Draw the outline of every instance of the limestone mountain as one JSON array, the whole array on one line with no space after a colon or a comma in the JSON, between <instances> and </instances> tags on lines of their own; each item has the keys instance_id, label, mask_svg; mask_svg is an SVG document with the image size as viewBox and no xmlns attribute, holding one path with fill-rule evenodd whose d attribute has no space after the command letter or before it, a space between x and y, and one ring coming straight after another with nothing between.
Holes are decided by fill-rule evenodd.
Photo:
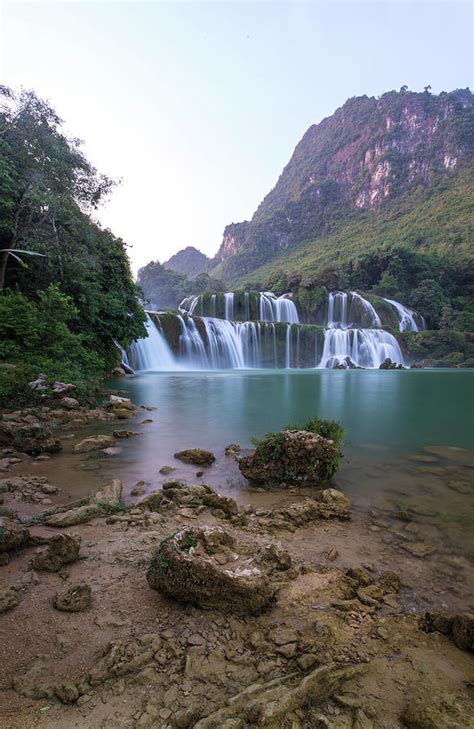
<instances>
[{"instance_id":1,"label":"limestone mountain","mask_svg":"<svg viewBox=\"0 0 474 729\"><path fill-rule=\"evenodd\" d=\"M179 251L163 264L165 268L179 273L183 273L192 278L208 269L210 261L208 257L193 246L189 246Z\"/></svg>"},{"instance_id":2,"label":"limestone mountain","mask_svg":"<svg viewBox=\"0 0 474 729\"><path fill-rule=\"evenodd\" d=\"M284 269L291 265L298 271L298 251L303 242L305 263L314 258L315 265L354 258L370 249L385 248L388 240L395 244L421 245L431 250L442 249L443 253L466 253L469 243L469 191L472 199L473 96L468 88L432 95L427 87L423 93L411 92L404 87L399 92L390 91L378 98L365 96L351 98L331 116L310 127L299 142L276 184L260 204L251 220L226 226L222 244L215 259L213 272L227 278L242 279L274 259ZM341 246L346 226L356 226L355 238L351 235L351 244ZM434 228L437 215L439 226Z\"/></svg>"}]
</instances>

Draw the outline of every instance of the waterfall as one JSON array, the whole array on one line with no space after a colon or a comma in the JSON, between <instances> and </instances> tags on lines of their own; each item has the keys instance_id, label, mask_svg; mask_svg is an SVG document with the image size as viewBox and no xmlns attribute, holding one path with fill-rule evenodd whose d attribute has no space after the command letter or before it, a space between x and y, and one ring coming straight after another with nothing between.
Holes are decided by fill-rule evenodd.
<instances>
[{"instance_id":1,"label":"waterfall","mask_svg":"<svg viewBox=\"0 0 474 729\"><path fill-rule=\"evenodd\" d=\"M209 364L206 348L197 328L193 318L189 315L185 321L182 316L178 315L178 319L181 329L179 344L180 348L180 352L191 367L196 364L201 368L206 369Z\"/></svg>"},{"instance_id":2,"label":"waterfall","mask_svg":"<svg viewBox=\"0 0 474 729\"><path fill-rule=\"evenodd\" d=\"M415 319L416 315L414 311L406 307L397 301L386 298L383 299L390 304L396 309L399 319L399 332L410 331L418 332L419 328ZM425 325L423 317L419 315L421 320L421 328L424 329Z\"/></svg>"},{"instance_id":3,"label":"waterfall","mask_svg":"<svg viewBox=\"0 0 474 729\"><path fill-rule=\"evenodd\" d=\"M134 369L139 370L150 370L154 371L165 370L174 370L179 369L174 356L163 334L148 314L145 324L148 333L148 337L140 339L133 343L130 351L131 359L134 364Z\"/></svg>"},{"instance_id":4,"label":"waterfall","mask_svg":"<svg viewBox=\"0 0 474 729\"><path fill-rule=\"evenodd\" d=\"M278 297L271 292L260 292L259 311L259 318L263 321L297 323L299 323L299 317L297 309L293 301L289 298L291 294L284 294Z\"/></svg>"},{"instance_id":5,"label":"waterfall","mask_svg":"<svg viewBox=\"0 0 474 729\"><path fill-rule=\"evenodd\" d=\"M245 316L245 320L248 321L250 320L250 303L249 292L245 291L247 292L244 292L244 300Z\"/></svg>"},{"instance_id":6,"label":"waterfall","mask_svg":"<svg viewBox=\"0 0 474 729\"><path fill-rule=\"evenodd\" d=\"M234 320L234 292L229 292L224 294L224 318L229 321Z\"/></svg>"},{"instance_id":7,"label":"waterfall","mask_svg":"<svg viewBox=\"0 0 474 729\"><path fill-rule=\"evenodd\" d=\"M286 328L285 349L285 368L287 369L291 368L291 353L292 345L291 328L291 324L288 323Z\"/></svg>"},{"instance_id":8,"label":"waterfall","mask_svg":"<svg viewBox=\"0 0 474 729\"><path fill-rule=\"evenodd\" d=\"M300 324L297 309L289 294L277 296L271 292L242 292L209 293L186 297L180 304L180 313L157 312L153 320L148 315L146 324L149 337L133 344L129 351L129 358L135 369L150 370L170 370L186 368L193 370L259 368L331 368L336 366L378 368L387 357L397 364L405 364L397 338L383 329L380 316L370 301L357 292L336 291L328 293L326 329L316 324ZM418 314L397 301L384 299L397 312L400 331L416 331L424 326ZM314 315L319 322L326 305L325 301ZM172 345L173 351L166 340L165 333Z\"/></svg>"},{"instance_id":9,"label":"waterfall","mask_svg":"<svg viewBox=\"0 0 474 729\"><path fill-rule=\"evenodd\" d=\"M381 329L350 329L332 328L325 331L324 346L319 368L332 368L337 365L349 366L351 362L356 367L373 368L378 368L387 357L394 362L405 365L404 360L399 344L393 335Z\"/></svg>"},{"instance_id":10,"label":"waterfall","mask_svg":"<svg viewBox=\"0 0 474 729\"><path fill-rule=\"evenodd\" d=\"M347 328L347 323L348 297L347 293L338 291L329 293L328 302L328 319L327 326L330 328Z\"/></svg>"},{"instance_id":11,"label":"waterfall","mask_svg":"<svg viewBox=\"0 0 474 729\"><path fill-rule=\"evenodd\" d=\"M382 326L381 320L372 304L356 292L351 291L352 301L357 301L362 307L364 313L369 319L372 326L378 327Z\"/></svg>"}]
</instances>

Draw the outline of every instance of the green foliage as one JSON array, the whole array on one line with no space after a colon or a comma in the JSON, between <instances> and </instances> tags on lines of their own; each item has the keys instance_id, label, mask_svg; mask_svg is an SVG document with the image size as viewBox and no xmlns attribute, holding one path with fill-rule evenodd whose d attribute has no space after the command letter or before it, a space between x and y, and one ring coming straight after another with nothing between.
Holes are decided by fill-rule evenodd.
<instances>
[{"instance_id":1,"label":"green foliage","mask_svg":"<svg viewBox=\"0 0 474 729\"><path fill-rule=\"evenodd\" d=\"M186 534L183 545L183 549L188 552L191 548L195 548L197 544L197 540L196 536L193 531L190 531Z\"/></svg>"},{"instance_id":2,"label":"green foliage","mask_svg":"<svg viewBox=\"0 0 474 729\"><path fill-rule=\"evenodd\" d=\"M436 329L439 325L445 299L443 290L439 284L433 279L425 279L419 283L418 287L413 290L408 298L408 303L423 316L429 329Z\"/></svg>"},{"instance_id":3,"label":"green foliage","mask_svg":"<svg viewBox=\"0 0 474 729\"><path fill-rule=\"evenodd\" d=\"M85 395L94 386L105 369L105 362L98 354L88 347L87 337L72 330L79 314L71 299L60 291L58 286L51 284L46 290L40 292L37 301L30 300L21 293L5 291L0 294L0 359L18 365L14 368L1 368L0 373L0 401L9 404L25 404L31 396L31 392L27 385L40 372L47 374L51 379L68 380L77 385L80 395Z\"/></svg>"},{"instance_id":4,"label":"green foliage","mask_svg":"<svg viewBox=\"0 0 474 729\"><path fill-rule=\"evenodd\" d=\"M126 506L124 502L120 501L115 504L111 504L106 501L98 501L97 504L106 514L112 515L125 510Z\"/></svg>"},{"instance_id":5,"label":"green foliage","mask_svg":"<svg viewBox=\"0 0 474 729\"><path fill-rule=\"evenodd\" d=\"M138 281L147 302L157 309L177 308L180 302L187 296L210 292L220 292L225 290L223 283L219 280L210 276L206 273L201 273L192 280L188 279L185 274L169 270L157 261L152 261L138 271Z\"/></svg>"},{"instance_id":6,"label":"green foliage","mask_svg":"<svg viewBox=\"0 0 474 729\"><path fill-rule=\"evenodd\" d=\"M286 430L301 430L313 432L325 438L333 440L337 443L341 443L344 435L344 428L336 421L331 421L315 417L307 421L301 425L290 425L286 426Z\"/></svg>"},{"instance_id":7,"label":"green foliage","mask_svg":"<svg viewBox=\"0 0 474 729\"><path fill-rule=\"evenodd\" d=\"M0 360L25 364L36 376L39 371L77 383L84 393L91 390L97 379L113 366L117 359L115 340L126 346L135 339L145 335L145 317L138 300L139 290L133 282L124 243L108 230L102 230L89 215L111 191L113 182L93 168L82 153L79 140L67 138L62 129L62 121L51 107L32 92L22 92L17 96L3 86L0 90L4 102L0 109L0 290L9 287L0 294ZM22 376L18 372L9 379L2 375L2 399L14 395L14 402L22 401L24 390L19 385ZM10 252L28 250L34 254L18 262Z\"/></svg>"},{"instance_id":8,"label":"green foliage","mask_svg":"<svg viewBox=\"0 0 474 729\"><path fill-rule=\"evenodd\" d=\"M417 332L409 332L399 333L397 336L407 354L408 359L415 361L423 361L430 366L443 367L459 366L472 367L474 363L474 338L472 334L450 329L433 330Z\"/></svg>"},{"instance_id":9,"label":"green foliage","mask_svg":"<svg viewBox=\"0 0 474 729\"><path fill-rule=\"evenodd\" d=\"M258 460L260 464L265 464L271 461L278 461L282 456L284 452L284 439L283 432L278 432L276 433L270 432L262 439L253 438L252 441L254 445L258 448Z\"/></svg>"}]
</instances>

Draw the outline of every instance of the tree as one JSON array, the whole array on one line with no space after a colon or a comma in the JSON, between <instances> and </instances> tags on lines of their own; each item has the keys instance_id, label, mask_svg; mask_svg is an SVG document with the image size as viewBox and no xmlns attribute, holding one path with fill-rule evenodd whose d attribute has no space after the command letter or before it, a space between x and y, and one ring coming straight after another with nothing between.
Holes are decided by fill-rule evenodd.
<instances>
[{"instance_id":1,"label":"tree","mask_svg":"<svg viewBox=\"0 0 474 729\"><path fill-rule=\"evenodd\" d=\"M87 160L80 150L81 142L77 139L68 139L61 131L62 121L49 104L38 98L33 91L23 91L17 96L8 88L0 87L0 229L0 291L4 288L8 262L17 248L30 248L29 242L39 227L46 233L46 253L56 258L61 266L61 228L67 226L71 206L77 206L85 212L97 207L115 184L107 177L98 173Z\"/></svg>"}]
</instances>

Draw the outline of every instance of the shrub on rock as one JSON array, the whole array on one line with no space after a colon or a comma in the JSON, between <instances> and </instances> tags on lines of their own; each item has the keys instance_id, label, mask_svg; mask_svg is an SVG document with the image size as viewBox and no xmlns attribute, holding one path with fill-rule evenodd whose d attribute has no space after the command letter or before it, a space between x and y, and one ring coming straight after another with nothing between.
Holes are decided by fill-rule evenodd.
<instances>
[{"instance_id":1,"label":"shrub on rock","mask_svg":"<svg viewBox=\"0 0 474 729\"><path fill-rule=\"evenodd\" d=\"M263 439L257 442L256 451L240 460L239 467L242 473L248 480L269 486L294 485L294 484L307 485L315 484L329 480L336 472L342 455L341 444L343 429L339 424L318 419L314 419L299 428L291 426L286 430L275 433L270 433Z\"/></svg>"}]
</instances>

